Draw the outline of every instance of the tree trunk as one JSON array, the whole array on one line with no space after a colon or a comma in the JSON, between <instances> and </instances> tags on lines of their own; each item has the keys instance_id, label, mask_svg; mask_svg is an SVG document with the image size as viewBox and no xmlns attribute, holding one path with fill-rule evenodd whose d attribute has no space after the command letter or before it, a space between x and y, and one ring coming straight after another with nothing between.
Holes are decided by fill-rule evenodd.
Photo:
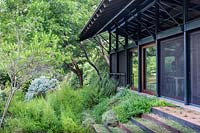
<instances>
[{"instance_id":1,"label":"tree trunk","mask_svg":"<svg viewBox=\"0 0 200 133\"><path fill-rule=\"evenodd\" d=\"M71 59L72 61L72 63L68 63L64 62L64 68L71 70L74 74L76 74L79 80L79 83L81 89L83 86L84 81L83 78L83 73L81 69L79 67L76 60L75 59Z\"/></svg>"},{"instance_id":2,"label":"tree trunk","mask_svg":"<svg viewBox=\"0 0 200 133\"><path fill-rule=\"evenodd\" d=\"M110 66L110 63L109 58L104 52L102 47L100 47L99 50L102 57L105 61L108 67Z\"/></svg>"},{"instance_id":3,"label":"tree trunk","mask_svg":"<svg viewBox=\"0 0 200 133\"><path fill-rule=\"evenodd\" d=\"M81 69L80 69L76 60L74 59L72 59L72 63L75 69L75 72L79 79L80 88L84 87L83 86L83 73Z\"/></svg>"},{"instance_id":4,"label":"tree trunk","mask_svg":"<svg viewBox=\"0 0 200 133\"><path fill-rule=\"evenodd\" d=\"M94 64L94 62L93 64L91 60L90 60L86 50L81 41L80 46L81 50L82 49L84 53L88 63L94 68L97 73L98 76L101 81L102 79L101 74L99 70Z\"/></svg>"},{"instance_id":5,"label":"tree trunk","mask_svg":"<svg viewBox=\"0 0 200 133\"><path fill-rule=\"evenodd\" d=\"M77 74L79 81L80 88L84 87L83 86L83 74L81 73L82 74Z\"/></svg>"},{"instance_id":6,"label":"tree trunk","mask_svg":"<svg viewBox=\"0 0 200 133\"><path fill-rule=\"evenodd\" d=\"M11 90L11 91L7 100L5 106L2 117L1 116L0 126L2 129L4 122L5 118L7 114L8 110L12 100L15 93L15 90Z\"/></svg>"},{"instance_id":7,"label":"tree trunk","mask_svg":"<svg viewBox=\"0 0 200 133\"><path fill-rule=\"evenodd\" d=\"M99 43L99 47L100 46L99 50L101 55L105 61L108 67L110 66L110 62L107 54L106 53L106 49L105 49L103 40L99 37L98 37L100 45Z\"/></svg>"}]
</instances>

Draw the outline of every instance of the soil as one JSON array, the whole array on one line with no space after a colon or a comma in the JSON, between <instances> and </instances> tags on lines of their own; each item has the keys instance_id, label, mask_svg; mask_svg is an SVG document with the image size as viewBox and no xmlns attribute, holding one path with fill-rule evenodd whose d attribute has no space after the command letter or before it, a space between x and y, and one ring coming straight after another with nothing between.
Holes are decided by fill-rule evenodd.
<instances>
[{"instance_id":1,"label":"soil","mask_svg":"<svg viewBox=\"0 0 200 133\"><path fill-rule=\"evenodd\" d=\"M185 108L179 107L154 107L154 108L163 112L169 114L173 116L184 120L194 124L200 126L200 112L194 111L195 110L190 110Z\"/></svg>"}]
</instances>

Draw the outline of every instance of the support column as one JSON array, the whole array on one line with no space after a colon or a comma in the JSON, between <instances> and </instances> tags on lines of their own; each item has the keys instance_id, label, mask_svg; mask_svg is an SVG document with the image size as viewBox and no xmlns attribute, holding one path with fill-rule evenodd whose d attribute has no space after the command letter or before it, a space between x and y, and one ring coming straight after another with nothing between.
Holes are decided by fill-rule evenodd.
<instances>
[{"instance_id":1,"label":"support column","mask_svg":"<svg viewBox=\"0 0 200 133\"><path fill-rule=\"evenodd\" d=\"M137 36L137 40L136 44L138 45L138 92L142 92L142 86L143 88L142 83L142 66L143 68L142 63L142 49L139 45L138 43L140 39L141 29L141 25L142 24L138 23ZM138 13L138 21L142 20L141 19L141 15L140 17L141 13Z\"/></svg>"},{"instance_id":2,"label":"support column","mask_svg":"<svg viewBox=\"0 0 200 133\"><path fill-rule=\"evenodd\" d=\"M119 55L118 51L119 47L119 38L118 31L117 29L116 36L116 51L117 63L116 68L118 74L119 72ZM117 76L117 79L119 79L119 76Z\"/></svg>"},{"instance_id":3,"label":"support column","mask_svg":"<svg viewBox=\"0 0 200 133\"><path fill-rule=\"evenodd\" d=\"M128 36L126 36L125 39L125 66L126 64L125 70L126 68L125 73L126 73L125 78L125 85L128 85L129 83L129 69L128 71L129 67L129 57L127 48L128 46Z\"/></svg>"},{"instance_id":4,"label":"support column","mask_svg":"<svg viewBox=\"0 0 200 133\"><path fill-rule=\"evenodd\" d=\"M142 50L141 46L138 45L138 92L142 92Z\"/></svg>"},{"instance_id":5,"label":"support column","mask_svg":"<svg viewBox=\"0 0 200 133\"><path fill-rule=\"evenodd\" d=\"M157 50L156 53L156 79L157 83L156 86L157 96L159 97L161 96L160 89L160 43L158 39L157 40L157 35L159 31L160 20L159 15L160 17L159 7L160 9L159 4L160 0L156 0L155 7L156 8L155 15L156 20L155 23L156 24L155 28L156 26L155 31L155 36L156 50Z\"/></svg>"},{"instance_id":6,"label":"support column","mask_svg":"<svg viewBox=\"0 0 200 133\"><path fill-rule=\"evenodd\" d=\"M161 68L160 63L160 43L157 39L156 41L156 50L157 48L156 55L156 79L157 85L156 83L157 96L160 97L161 95L160 88L161 90L160 85L160 66Z\"/></svg>"},{"instance_id":7,"label":"support column","mask_svg":"<svg viewBox=\"0 0 200 133\"><path fill-rule=\"evenodd\" d=\"M186 105L188 105L190 101L189 99L190 95L190 51L189 36L187 30L188 13L188 0L183 0L183 16L184 24L183 22L184 38L184 101Z\"/></svg>"},{"instance_id":8,"label":"support column","mask_svg":"<svg viewBox=\"0 0 200 133\"><path fill-rule=\"evenodd\" d=\"M111 79L111 75L110 75L112 72L112 57L111 53L112 43L112 36L110 30L109 33L109 61L110 59L109 72L110 72L109 76Z\"/></svg>"}]
</instances>

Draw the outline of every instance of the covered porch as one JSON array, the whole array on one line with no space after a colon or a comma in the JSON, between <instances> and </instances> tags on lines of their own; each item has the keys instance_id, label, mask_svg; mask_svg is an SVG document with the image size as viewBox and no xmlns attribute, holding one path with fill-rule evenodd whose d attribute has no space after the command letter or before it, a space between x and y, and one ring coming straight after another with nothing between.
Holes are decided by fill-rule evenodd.
<instances>
[{"instance_id":1,"label":"covered porch","mask_svg":"<svg viewBox=\"0 0 200 133\"><path fill-rule=\"evenodd\" d=\"M97 36L101 36L102 32L108 32L109 39L110 71L110 77L117 79L122 87L128 85L139 92L143 92L158 96L159 97L165 97L188 104L200 105L200 70L199 72L200 62L199 56L200 50L200 33L198 29L200 28L200 1L196 0L144 0L103 0L96 11L86 25L83 30L80 36L81 41Z\"/></svg>"}]
</instances>

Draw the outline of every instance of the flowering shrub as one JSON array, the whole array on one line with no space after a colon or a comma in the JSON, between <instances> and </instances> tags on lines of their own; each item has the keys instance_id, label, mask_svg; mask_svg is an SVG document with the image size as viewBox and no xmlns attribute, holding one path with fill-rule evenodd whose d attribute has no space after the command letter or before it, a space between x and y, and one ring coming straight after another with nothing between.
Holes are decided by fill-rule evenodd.
<instances>
[{"instance_id":1,"label":"flowering shrub","mask_svg":"<svg viewBox=\"0 0 200 133\"><path fill-rule=\"evenodd\" d=\"M58 80L56 79L50 79L45 77L41 77L39 78L38 78L32 81L31 85L29 86L28 91L25 96L25 101L29 101L35 97L36 96L40 96L40 95L44 96L45 95L47 91L51 91L55 90L58 83Z\"/></svg>"}]
</instances>

